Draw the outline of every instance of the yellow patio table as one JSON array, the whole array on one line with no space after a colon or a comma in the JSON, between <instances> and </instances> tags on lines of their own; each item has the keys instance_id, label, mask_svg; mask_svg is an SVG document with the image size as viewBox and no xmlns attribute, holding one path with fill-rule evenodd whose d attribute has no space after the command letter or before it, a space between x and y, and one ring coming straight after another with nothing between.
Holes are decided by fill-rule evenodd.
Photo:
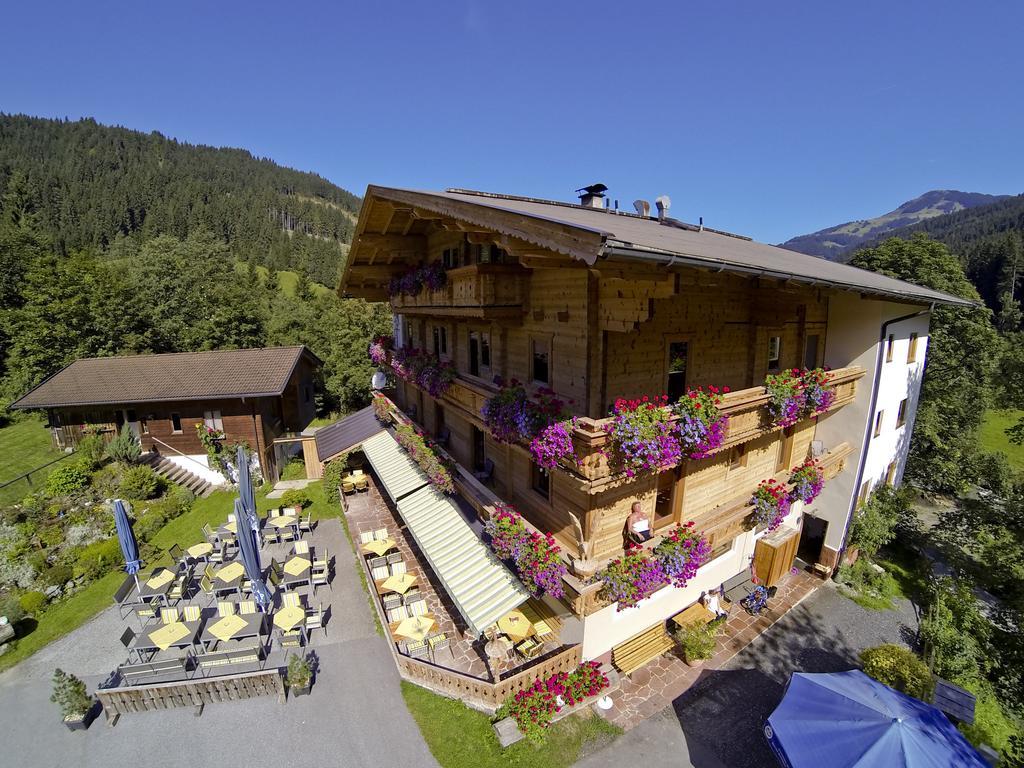
<instances>
[{"instance_id":1,"label":"yellow patio table","mask_svg":"<svg viewBox=\"0 0 1024 768\"><path fill-rule=\"evenodd\" d=\"M299 576L311 568L311 563L309 559L301 556L295 556L288 560L284 566L284 571L293 576Z\"/></svg>"},{"instance_id":2,"label":"yellow patio table","mask_svg":"<svg viewBox=\"0 0 1024 768\"><path fill-rule=\"evenodd\" d=\"M279 529L294 525L296 522L296 518L291 515L282 515L275 517L270 517L267 521L269 525Z\"/></svg>"},{"instance_id":3,"label":"yellow patio table","mask_svg":"<svg viewBox=\"0 0 1024 768\"><path fill-rule=\"evenodd\" d=\"M497 621L497 625L500 630L514 640L518 641L524 639L533 633L533 625L520 610L514 610Z\"/></svg>"},{"instance_id":4,"label":"yellow patio table","mask_svg":"<svg viewBox=\"0 0 1024 768\"><path fill-rule=\"evenodd\" d=\"M154 572L146 582L146 585L154 589L158 589L166 584L174 578L174 572L168 569L161 569Z\"/></svg>"},{"instance_id":5,"label":"yellow patio table","mask_svg":"<svg viewBox=\"0 0 1024 768\"><path fill-rule=\"evenodd\" d=\"M289 631L293 629L297 626L304 623L306 615L304 609L300 606L286 606L275 613L273 619L274 625L285 631Z\"/></svg>"},{"instance_id":6,"label":"yellow patio table","mask_svg":"<svg viewBox=\"0 0 1024 768\"><path fill-rule=\"evenodd\" d=\"M187 626L180 622L175 622L163 625L159 628L149 633L149 640L161 650L166 650L179 640L189 635L191 631Z\"/></svg>"},{"instance_id":7,"label":"yellow patio table","mask_svg":"<svg viewBox=\"0 0 1024 768\"><path fill-rule=\"evenodd\" d=\"M393 632L397 635L422 642L436 626L436 621L428 616L424 615L420 615L402 620Z\"/></svg>"},{"instance_id":8,"label":"yellow patio table","mask_svg":"<svg viewBox=\"0 0 1024 768\"><path fill-rule=\"evenodd\" d=\"M242 564L238 562L234 562L226 565L217 571L216 575L216 579L226 583L228 583L236 579L244 573L244 568Z\"/></svg>"},{"instance_id":9,"label":"yellow patio table","mask_svg":"<svg viewBox=\"0 0 1024 768\"><path fill-rule=\"evenodd\" d=\"M374 540L363 545L362 550L365 553L372 553L378 556L383 556L390 550L396 548L396 543L391 537L383 540Z\"/></svg>"},{"instance_id":10,"label":"yellow patio table","mask_svg":"<svg viewBox=\"0 0 1024 768\"><path fill-rule=\"evenodd\" d=\"M216 623L209 627L209 632L215 636L220 641L228 641L240 630L247 626L247 621L237 614L233 614L220 619Z\"/></svg>"},{"instance_id":11,"label":"yellow patio table","mask_svg":"<svg viewBox=\"0 0 1024 768\"><path fill-rule=\"evenodd\" d=\"M199 558L207 556L212 553L213 549L212 543L202 542L189 547L186 551L189 556L193 558Z\"/></svg>"},{"instance_id":12,"label":"yellow patio table","mask_svg":"<svg viewBox=\"0 0 1024 768\"><path fill-rule=\"evenodd\" d=\"M417 577L407 572L406 573L389 576L381 585L383 590L405 594L417 581Z\"/></svg>"}]
</instances>

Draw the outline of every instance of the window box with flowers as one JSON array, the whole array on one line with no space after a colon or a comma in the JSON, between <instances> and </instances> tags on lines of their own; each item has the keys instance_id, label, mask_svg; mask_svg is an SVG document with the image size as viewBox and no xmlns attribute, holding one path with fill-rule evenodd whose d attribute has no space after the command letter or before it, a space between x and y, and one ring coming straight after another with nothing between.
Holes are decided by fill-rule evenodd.
<instances>
[{"instance_id":1,"label":"window box with flowers","mask_svg":"<svg viewBox=\"0 0 1024 768\"><path fill-rule=\"evenodd\" d=\"M492 548L500 559L512 562L520 578L533 596L538 596L544 593L560 599L564 594L562 580L568 570L561 557L561 551L551 534L542 534L528 528L520 515L511 505L499 503L494 514L485 526L486 533L490 536Z\"/></svg>"},{"instance_id":2,"label":"window box with flowers","mask_svg":"<svg viewBox=\"0 0 1024 768\"><path fill-rule=\"evenodd\" d=\"M596 574L595 579L603 583L599 593L600 597L616 604L616 612L635 606L643 600L649 597L668 582L662 560L650 557L645 551L633 545L629 547L623 557L614 560L603 570Z\"/></svg>"},{"instance_id":3,"label":"window box with flowers","mask_svg":"<svg viewBox=\"0 0 1024 768\"><path fill-rule=\"evenodd\" d=\"M682 448L671 415L671 411L664 407L667 403L667 394L654 397L630 400L617 399L612 410L612 421L604 427L610 438L612 451L609 457L612 464L631 478L642 472L654 473L678 463L682 455Z\"/></svg>"},{"instance_id":4,"label":"window box with flowers","mask_svg":"<svg viewBox=\"0 0 1024 768\"><path fill-rule=\"evenodd\" d=\"M791 470L789 484L793 487L790 496L791 502L800 501L807 503L813 502L821 492L824 482L824 474L819 462L814 459L809 459Z\"/></svg>"},{"instance_id":5,"label":"window box with flowers","mask_svg":"<svg viewBox=\"0 0 1024 768\"><path fill-rule=\"evenodd\" d=\"M794 368L766 376L765 387L769 397L768 410L774 424L779 427L785 428L793 425L803 418L826 412L835 401L835 391L828 386L828 372L820 367L812 370Z\"/></svg>"},{"instance_id":6,"label":"window box with flowers","mask_svg":"<svg viewBox=\"0 0 1024 768\"><path fill-rule=\"evenodd\" d=\"M525 738L534 743L544 742L547 728L558 716L562 715L565 708L572 709L582 705L588 700L598 696L610 686L609 680L600 670L600 664L590 661L582 664L570 673L558 672L545 679L536 679L531 686L518 692L503 703L496 713L495 719L512 718Z\"/></svg>"},{"instance_id":7,"label":"window box with flowers","mask_svg":"<svg viewBox=\"0 0 1024 768\"><path fill-rule=\"evenodd\" d=\"M684 587L696 574L698 569L710 559L711 549L707 537L694 529L694 523L690 521L669 531L652 550L661 563L665 577L676 587Z\"/></svg>"},{"instance_id":8,"label":"window box with flowers","mask_svg":"<svg viewBox=\"0 0 1024 768\"><path fill-rule=\"evenodd\" d=\"M546 387L538 387L533 399L519 380L512 379L507 385L498 377L495 382L499 387L499 392L486 401L482 408L482 418L491 435L497 442L506 443L530 442L545 433L546 429L566 419L571 401L562 401L554 391ZM544 438L560 456L567 456L568 452L565 440L552 433ZM571 435L571 430L564 426L562 430Z\"/></svg>"},{"instance_id":9,"label":"window box with flowers","mask_svg":"<svg viewBox=\"0 0 1024 768\"><path fill-rule=\"evenodd\" d=\"M762 480L758 486L751 500L753 507L753 513L757 528L764 528L771 532L777 528L788 513L791 505L791 499L788 491L784 485L773 479Z\"/></svg>"},{"instance_id":10,"label":"window box with flowers","mask_svg":"<svg viewBox=\"0 0 1024 768\"><path fill-rule=\"evenodd\" d=\"M396 428L395 433L396 440L416 463L427 476L430 483L445 493L454 493L454 484L451 472L432 448L423 434L409 425L403 425Z\"/></svg>"},{"instance_id":11,"label":"window box with flowers","mask_svg":"<svg viewBox=\"0 0 1024 768\"><path fill-rule=\"evenodd\" d=\"M438 398L445 394L457 377L457 371L451 363L440 359L424 350L416 349L407 350L399 349L391 353L391 368L398 378L424 389L431 397Z\"/></svg>"},{"instance_id":12,"label":"window box with flowers","mask_svg":"<svg viewBox=\"0 0 1024 768\"><path fill-rule=\"evenodd\" d=\"M437 290L443 287L447 281L447 275L442 262L433 262L424 266L413 268L394 278L389 282L388 291L389 297L395 297L401 295L413 297L418 295L424 288L431 290Z\"/></svg>"},{"instance_id":13,"label":"window box with flowers","mask_svg":"<svg viewBox=\"0 0 1024 768\"><path fill-rule=\"evenodd\" d=\"M728 423L728 417L721 414L720 409L723 394L730 392L728 386L721 389L711 385L706 390L702 387L689 390L671 407L677 417L676 431L682 452L691 459L701 459L709 456L720 448L723 444Z\"/></svg>"},{"instance_id":14,"label":"window box with flowers","mask_svg":"<svg viewBox=\"0 0 1024 768\"><path fill-rule=\"evenodd\" d=\"M373 339L368 348L368 354L370 359L375 365L383 367L389 364L389 359L393 346L393 337L381 335Z\"/></svg>"}]
</instances>

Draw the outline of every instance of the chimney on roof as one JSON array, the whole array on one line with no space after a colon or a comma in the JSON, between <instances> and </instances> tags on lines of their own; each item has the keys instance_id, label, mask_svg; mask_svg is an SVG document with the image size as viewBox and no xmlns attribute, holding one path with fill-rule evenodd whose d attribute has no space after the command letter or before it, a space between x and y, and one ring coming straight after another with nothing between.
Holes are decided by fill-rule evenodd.
<instances>
[{"instance_id":1,"label":"chimney on roof","mask_svg":"<svg viewBox=\"0 0 1024 768\"><path fill-rule=\"evenodd\" d=\"M661 223L665 221L671 204L670 198L666 195L662 195L656 198L655 202L658 212L658 219Z\"/></svg>"},{"instance_id":2,"label":"chimney on roof","mask_svg":"<svg viewBox=\"0 0 1024 768\"><path fill-rule=\"evenodd\" d=\"M584 207L590 207L600 209L604 209L604 194L608 188L603 183L596 183L576 190L579 196L580 204Z\"/></svg>"},{"instance_id":3,"label":"chimney on roof","mask_svg":"<svg viewBox=\"0 0 1024 768\"><path fill-rule=\"evenodd\" d=\"M645 218L649 217L650 211L650 204L645 200L639 199L634 201L633 205L638 215Z\"/></svg>"}]
</instances>

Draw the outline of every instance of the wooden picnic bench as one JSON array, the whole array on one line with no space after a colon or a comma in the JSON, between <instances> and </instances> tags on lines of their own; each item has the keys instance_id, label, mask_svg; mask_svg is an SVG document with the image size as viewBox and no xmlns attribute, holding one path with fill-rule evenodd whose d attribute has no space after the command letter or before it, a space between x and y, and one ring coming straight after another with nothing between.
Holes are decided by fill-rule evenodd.
<instances>
[{"instance_id":1,"label":"wooden picnic bench","mask_svg":"<svg viewBox=\"0 0 1024 768\"><path fill-rule=\"evenodd\" d=\"M673 647L674 641L666 632L664 624L659 623L611 649L613 665L624 674L628 675Z\"/></svg>"},{"instance_id":2,"label":"wooden picnic bench","mask_svg":"<svg viewBox=\"0 0 1024 768\"><path fill-rule=\"evenodd\" d=\"M715 619L715 614L706 608L702 603L698 601L670 618L670 621L680 628L693 624L709 623Z\"/></svg>"},{"instance_id":3,"label":"wooden picnic bench","mask_svg":"<svg viewBox=\"0 0 1024 768\"><path fill-rule=\"evenodd\" d=\"M263 646L254 644L228 650L205 653L197 656L198 666L202 669L218 666L263 661L264 657L264 651Z\"/></svg>"},{"instance_id":4,"label":"wooden picnic bench","mask_svg":"<svg viewBox=\"0 0 1024 768\"><path fill-rule=\"evenodd\" d=\"M178 657L139 663L133 663L120 665L117 670L123 680L130 685L144 678L154 677L171 673L187 673L190 658L192 658L189 653Z\"/></svg>"}]
</instances>

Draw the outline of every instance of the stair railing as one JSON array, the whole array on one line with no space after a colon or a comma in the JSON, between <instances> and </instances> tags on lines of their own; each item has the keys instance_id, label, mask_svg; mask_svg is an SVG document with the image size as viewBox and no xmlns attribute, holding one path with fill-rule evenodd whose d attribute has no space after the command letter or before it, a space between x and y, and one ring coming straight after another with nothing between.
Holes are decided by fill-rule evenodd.
<instances>
[{"instance_id":1,"label":"stair railing","mask_svg":"<svg viewBox=\"0 0 1024 768\"><path fill-rule=\"evenodd\" d=\"M157 438L150 436L150 439L155 443L157 443L191 462L205 471L216 471L198 461L174 447L165 443ZM205 481L205 479L200 475L199 477ZM156 455L160 455L158 451Z\"/></svg>"}]
</instances>

